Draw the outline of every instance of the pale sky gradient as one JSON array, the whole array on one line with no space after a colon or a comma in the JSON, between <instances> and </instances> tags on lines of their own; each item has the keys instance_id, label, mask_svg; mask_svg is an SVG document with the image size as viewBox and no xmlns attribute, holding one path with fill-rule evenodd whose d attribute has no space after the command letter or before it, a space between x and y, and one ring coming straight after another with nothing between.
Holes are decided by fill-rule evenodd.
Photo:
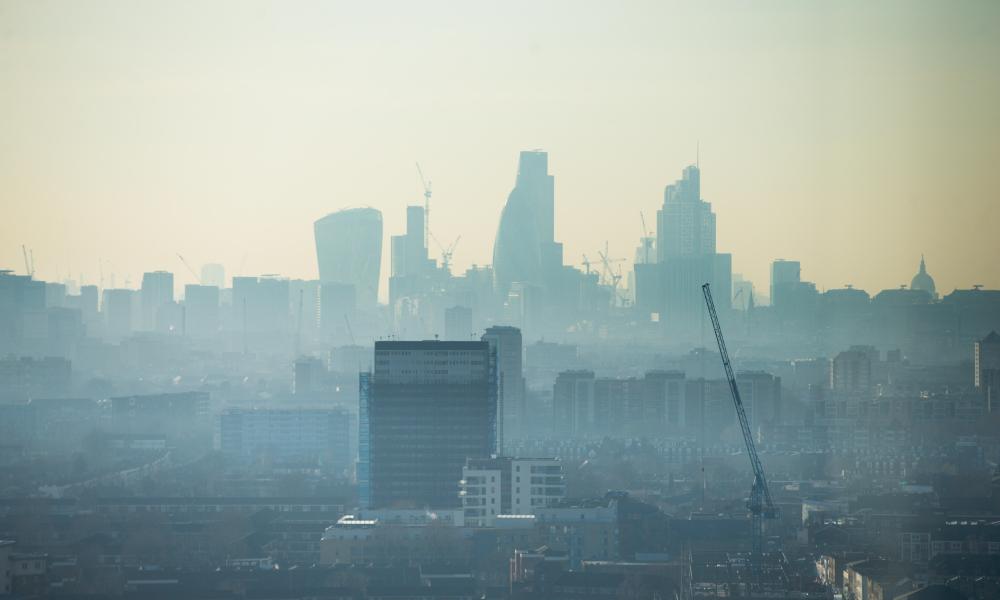
<instances>
[{"instance_id":1,"label":"pale sky gradient","mask_svg":"<svg viewBox=\"0 0 1000 600\"><path fill-rule=\"evenodd\" d=\"M23 271L20 244L33 248L40 278L97 280L99 259L110 261L104 269L137 286L143 270L166 269L176 272L178 285L192 281L175 253L195 264L222 261L232 276L246 254L244 274L276 273L301 278L317 277L311 223L328 212L365 204L383 210L386 238L404 230L404 205L422 201L415 160L435 183L430 228L445 245L461 234L455 265L488 264L500 212L513 183L519 149L546 148L556 180L556 232L571 263L609 242L612 254L631 257L640 234L640 209L652 227L664 188L701 151L703 194L718 214L718 250L734 253L733 265L765 292L772 258L801 259L804 277L827 289L849 283L872 292L910 282L923 251L941 292L978 283L1000 289L1000 2L760 2L416 2L86 1L0 0L0 266Z\"/></svg>"}]
</instances>

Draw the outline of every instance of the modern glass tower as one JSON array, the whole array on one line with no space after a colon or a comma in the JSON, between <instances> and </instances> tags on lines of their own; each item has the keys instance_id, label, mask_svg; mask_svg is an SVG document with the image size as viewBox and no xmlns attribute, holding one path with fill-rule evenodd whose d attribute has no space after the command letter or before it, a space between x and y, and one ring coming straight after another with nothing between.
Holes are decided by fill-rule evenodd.
<instances>
[{"instance_id":1,"label":"modern glass tower","mask_svg":"<svg viewBox=\"0 0 1000 600\"><path fill-rule=\"evenodd\" d=\"M314 227L320 281L324 284L343 284L355 286L358 307L372 307L377 303L382 249L382 213L374 208L353 208L332 213L316 221Z\"/></svg>"},{"instance_id":2,"label":"modern glass tower","mask_svg":"<svg viewBox=\"0 0 1000 600\"><path fill-rule=\"evenodd\" d=\"M494 260L495 286L498 293L505 296L514 282L537 285L545 283L546 276L562 266L562 246L554 241L554 177L548 173L548 157L546 152L534 150L521 152L515 186L509 196L501 216L494 247Z\"/></svg>"}]
</instances>

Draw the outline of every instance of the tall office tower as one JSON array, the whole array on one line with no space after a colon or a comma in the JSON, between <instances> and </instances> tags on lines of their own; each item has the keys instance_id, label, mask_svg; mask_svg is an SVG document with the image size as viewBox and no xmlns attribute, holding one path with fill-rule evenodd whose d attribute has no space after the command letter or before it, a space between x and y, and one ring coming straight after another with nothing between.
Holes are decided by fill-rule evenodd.
<instances>
[{"instance_id":1,"label":"tall office tower","mask_svg":"<svg viewBox=\"0 0 1000 600\"><path fill-rule=\"evenodd\" d=\"M425 215L423 206L410 205L406 209L406 234L391 237L391 277L415 277L427 274L431 267L431 262L428 257L428 250L424 244L424 229Z\"/></svg>"},{"instance_id":2,"label":"tall office tower","mask_svg":"<svg viewBox=\"0 0 1000 600\"><path fill-rule=\"evenodd\" d=\"M658 260L663 261L671 257L711 255L716 253L716 220L710 204L702 200L700 192L700 169L692 165L683 170L681 179L665 188L662 208L657 212L657 244Z\"/></svg>"},{"instance_id":3,"label":"tall office tower","mask_svg":"<svg viewBox=\"0 0 1000 600\"><path fill-rule=\"evenodd\" d=\"M509 196L502 213L495 241L493 261L496 291L505 297L513 282L538 285L543 283L562 267L562 245L554 241L554 177L548 173L548 157L546 151L521 151L515 186Z\"/></svg>"},{"instance_id":4,"label":"tall office tower","mask_svg":"<svg viewBox=\"0 0 1000 600\"><path fill-rule=\"evenodd\" d=\"M212 286L220 288L225 288L225 267L221 264L213 263L203 264L201 271L201 284L207 286Z\"/></svg>"},{"instance_id":5,"label":"tall office tower","mask_svg":"<svg viewBox=\"0 0 1000 600\"><path fill-rule=\"evenodd\" d=\"M185 286L184 305L184 333L193 337L208 337L218 334L220 327L220 289L213 285L196 285L190 284Z\"/></svg>"},{"instance_id":6,"label":"tall office tower","mask_svg":"<svg viewBox=\"0 0 1000 600\"><path fill-rule=\"evenodd\" d=\"M358 481L362 508L410 507L425 508L457 508L459 504L456 487L468 458L487 458L496 452L497 405L496 358L487 341L436 341L379 341L375 343L373 373L361 373L359 385L359 450Z\"/></svg>"},{"instance_id":7,"label":"tall office tower","mask_svg":"<svg viewBox=\"0 0 1000 600\"><path fill-rule=\"evenodd\" d=\"M470 307L456 305L445 309L444 320L445 318L445 339L449 340L460 341L470 339L473 332L473 320L472 311Z\"/></svg>"},{"instance_id":8,"label":"tall office tower","mask_svg":"<svg viewBox=\"0 0 1000 600\"><path fill-rule=\"evenodd\" d=\"M498 447L502 453L504 442L519 437L525 424L526 414L526 404L525 381L523 375L523 346L521 330L515 327L505 326L495 326L487 329L481 339L489 343L492 350L496 357L497 364L499 429L498 434Z\"/></svg>"},{"instance_id":9,"label":"tall office tower","mask_svg":"<svg viewBox=\"0 0 1000 600\"><path fill-rule=\"evenodd\" d=\"M988 412L994 412L1000 409L1000 368L1000 336L996 331L992 331L985 338L974 343L974 386L986 397L986 407Z\"/></svg>"},{"instance_id":10,"label":"tall office tower","mask_svg":"<svg viewBox=\"0 0 1000 600\"><path fill-rule=\"evenodd\" d=\"M314 229L320 280L322 284L346 284L354 286L358 305L366 309L374 308L377 304L382 250L382 213L374 208L352 208L329 214L315 222Z\"/></svg>"},{"instance_id":11,"label":"tall office tower","mask_svg":"<svg viewBox=\"0 0 1000 600\"><path fill-rule=\"evenodd\" d=\"M770 301L772 306L778 307L785 303L794 291L797 286L801 281L801 270L799 261L795 261L778 259L772 262L771 269L770 294Z\"/></svg>"},{"instance_id":12,"label":"tall office tower","mask_svg":"<svg viewBox=\"0 0 1000 600\"><path fill-rule=\"evenodd\" d=\"M689 334L700 329L703 317L702 283L711 283L716 298L732 298L731 255L716 253L716 219L710 204L701 198L700 185L700 170L696 165L684 169L681 179L665 188L663 204L657 215L657 264L636 266L636 305L644 313L649 313L651 319L664 323L669 331ZM725 302L719 307L724 317L730 308L730 302Z\"/></svg>"},{"instance_id":13,"label":"tall office tower","mask_svg":"<svg viewBox=\"0 0 1000 600\"><path fill-rule=\"evenodd\" d=\"M174 278L172 273L164 271L144 272L140 293L141 299L140 328L144 331L149 331L156 328L156 322L157 312L165 305L172 303L174 299Z\"/></svg>"}]
</instances>

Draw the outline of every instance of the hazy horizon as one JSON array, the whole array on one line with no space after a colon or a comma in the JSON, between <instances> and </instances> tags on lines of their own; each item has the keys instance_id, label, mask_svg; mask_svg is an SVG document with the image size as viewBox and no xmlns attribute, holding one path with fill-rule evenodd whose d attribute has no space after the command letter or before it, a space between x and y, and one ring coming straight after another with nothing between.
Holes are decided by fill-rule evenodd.
<instances>
[{"instance_id":1,"label":"hazy horizon","mask_svg":"<svg viewBox=\"0 0 1000 600\"><path fill-rule=\"evenodd\" d=\"M143 271L170 269L179 288L193 280L176 253L195 265L221 261L232 277L246 255L243 273L317 278L312 222L328 213L361 204L381 209L385 223L381 298L386 298L389 236L404 232L404 206L423 202L415 161L434 182L430 230L446 247L460 234L453 271L490 263L499 214L514 183L518 150L546 149L556 188L556 236L570 265L608 244L612 255L631 259L640 235L640 210L653 230L665 187L700 153L704 197L718 214L718 250L733 253L733 268L767 294L769 263L777 257L802 261L802 277L825 289L851 284L873 293L909 283L923 253L940 294L978 284L1000 289L995 223L1000 222L1000 177L994 165L1000 153L1000 3L913 2L816 4L720 3L692 6L643 1L620 6L572 2L471 5L456 3L297 3L292 11L282 3L26 2L0 2L0 193L6 209L0 228L0 267L23 272L21 244L33 250L39 278L96 283L102 258L105 283L138 285Z\"/></svg>"}]
</instances>

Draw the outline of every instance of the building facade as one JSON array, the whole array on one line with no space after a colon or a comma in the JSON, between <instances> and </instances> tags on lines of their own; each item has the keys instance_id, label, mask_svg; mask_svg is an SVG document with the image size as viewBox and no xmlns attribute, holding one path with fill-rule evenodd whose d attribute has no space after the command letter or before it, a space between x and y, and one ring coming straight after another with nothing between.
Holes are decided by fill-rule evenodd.
<instances>
[{"instance_id":1,"label":"building facade","mask_svg":"<svg viewBox=\"0 0 1000 600\"><path fill-rule=\"evenodd\" d=\"M373 372L360 375L359 442L358 478L361 504L363 508L458 508L457 483L467 458L488 458L496 453L497 419L497 378L496 356L487 341L434 341L380 341L375 343Z\"/></svg>"}]
</instances>

